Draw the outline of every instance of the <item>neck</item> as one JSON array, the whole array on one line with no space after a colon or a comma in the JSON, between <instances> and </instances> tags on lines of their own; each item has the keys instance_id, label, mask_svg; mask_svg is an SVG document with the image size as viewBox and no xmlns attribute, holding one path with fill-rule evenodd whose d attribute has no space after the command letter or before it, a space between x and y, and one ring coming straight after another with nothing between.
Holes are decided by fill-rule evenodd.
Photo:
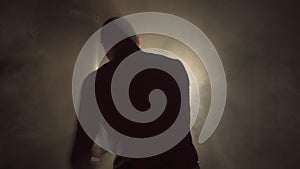
<instances>
[{"instance_id":1,"label":"neck","mask_svg":"<svg viewBox=\"0 0 300 169\"><path fill-rule=\"evenodd\" d=\"M119 60L119 61L124 59L135 52L140 50L140 48L138 46L134 45L129 45L126 47L121 48L123 49L118 50L117 54L116 52L116 58L115 56L114 60Z\"/></svg>"}]
</instances>

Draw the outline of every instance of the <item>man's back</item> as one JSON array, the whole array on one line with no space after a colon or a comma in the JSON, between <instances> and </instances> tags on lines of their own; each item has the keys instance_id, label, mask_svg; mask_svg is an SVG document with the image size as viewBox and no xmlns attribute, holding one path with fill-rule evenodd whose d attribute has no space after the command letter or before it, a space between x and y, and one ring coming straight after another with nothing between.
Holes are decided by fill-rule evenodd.
<instances>
[{"instance_id":1,"label":"man's back","mask_svg":"<svg viewBox=\"0 0 300 169\"><path fill-rule=\"evenodd\" d=\"M148 94L154 89L161 89L165 94L167 98L166 112L164 112L165 115L158 118L152 122L146 124L130 121L121 115L117 110L113 102L111 91L112 78L117 67L118 67L122 60L114 60L108 63L107 63L98 69L95 82L95 89L97 102L105 119L108 123L113 125L115 130L132 137L144 138L153 136L162 132L169 128L171 124L177 117L180 107L181 100L179 88L173 81L172 77L166 73L156 69L150 69L139 73L132 80L129 89L129 95L132 103L137 110L144 111L150 108L150 104L148 101ZM114 169L190 169L198 167L198 159L196 151L192 143L192 139L189 132L184 139L179 142L176 146L161 154L155 156L144 158L132 158L117 156L114 162ZM156 55L156 57L161 57L171 64L180 65L178 68L185 72L184 68L178 60L170 59L163 56ZM189 112L185 112L188 120L183 127L189 128ZM187 84L188 89L188 78L186 73ZM149 54L150 58L154 54Z\"/></svg>"}]
</instances>

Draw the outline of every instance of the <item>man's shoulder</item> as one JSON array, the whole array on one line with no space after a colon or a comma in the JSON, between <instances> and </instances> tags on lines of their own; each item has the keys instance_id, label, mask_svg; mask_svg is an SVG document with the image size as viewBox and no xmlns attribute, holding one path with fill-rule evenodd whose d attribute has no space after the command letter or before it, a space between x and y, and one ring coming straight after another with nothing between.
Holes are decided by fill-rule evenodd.
<instances>
[{"instance_id":1,"label":"man's shoulder","mask_svg":"<svg viewBox=\"0 0 300 169\"><path fill-rule=\"evenodd\" d=\"M160 59L162 61L168 62L173 64L177 64L178 66L182 66L183 68L183 63L178 59L165 56L165 55L153 53L143 52L145 56L146 55L150 57L156 57Z\"/></svg>"},{"instance_id":2,"label":"man's shoulder","mask_svg":"<svg viewBox=\"0 0 300 169\"><path fill-rule=\"evenodd\" d=\"M111 62L108 62L104 64L98 68L98 71L101 71L107 69L111 64Z\"/></svg>"},{"instance_id":3,"label":"man's shoulder","mask_svg":"<svg viewBox=\"0 0 300 169\"><path fill-rule=\"evenodd\" d=\"M183 64L179 59L173 58L168 57L160 54L144 52L144 51L140 53L140 54L150 58L157 58L163 64L169 64L174 65L179 69L185 70L185 68ZM115 69L119 64L119 63L111 61L104 64L100 67L97 70L97 74L108 73L112 73L111 71Z\"/></svg>"},{"instance_id":4,"label":"man's shoulder","mask_svg":"<svg viewBox=\"0 0 300 169\"><path fill-rule=\"evenodd\" d=\"M97 74L107 73L108 71L112 69L114 65L113 62L108 62L104 64L97 69Z\"/></svg>"}]
</instances>

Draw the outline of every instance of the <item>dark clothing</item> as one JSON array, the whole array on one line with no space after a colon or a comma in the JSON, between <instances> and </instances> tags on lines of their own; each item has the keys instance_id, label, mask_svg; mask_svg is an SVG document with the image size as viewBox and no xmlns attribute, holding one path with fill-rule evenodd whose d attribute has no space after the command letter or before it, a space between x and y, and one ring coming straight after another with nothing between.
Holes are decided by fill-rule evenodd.
<instances>
[{"instance_id":1,"label":"dark clothing","mask_svg":"<svg viewBox=\"0 0 300 169\"><path fill-rule=\"evenodd\" d=\"M90 162L92 155L92 148L94 143L93 140L90 139L81 126L79 122L77 122L77 129L76 134L75 141L72 152L71 157L71 161L72 169L92 169L92 166Z\"/></svg>"},{"instance_id":2,"label":"dark clothing","mask_svg":"<svg viewBox=\"0 0 300 169\"><path fill-rule=\"evenodd\" d=\"M197 154L192 144L190 134L188 134L188 136L172 149L166 152L156 156L145 158L128 158L124 157L116 156L114 163L114 169L193 169L198 166L197 160Z\"/></svg>"},{"instance_id":3,"label":"dark clothing","mask_svg":"<svg viewBox=\"0 0 300 169\"><path fill-rule=\"evenodd\" d=\"M169 116L165 119L162 118L154 121L164 120L165 124L160 122L159 128L155 122L146 125L132 122L132 124L128 124L127 120L119 121L113 121L120 118L111 98L111 81L115 70L121 61L116 60L105 64L105 65L98 69L95 82L95 89L97 102L102 114L108 113L106 120L117 123L120 127L115 129L125 134L141 138L154 135L170 127L170 119L176 119L176 113L173 118ZM113 166L114 169L193 169L198 167L198 158L197 153L192 143L191 135L189 132L184 139L173 148L161 154L146 158L132 158L117 156L114 161ZM179 87L170 82L171 78L164 74L155 70L150 71L145 71L146 78L135 79L135 83L134 88L130 87L129 95L131 100L136 108L140 110L147 110L149 106L146 101L140 98L144 97L148 100L147 93L153 89L153 85L157 88L161 88L166 94L168 103L166 107L170 112L174 112L178 111L178 103L175 98L177 98L176 91ZM91 158L91 148L94 143L85 133L79 123L72 156L73 164L81 159L86 159ZM151 84L147 79L152 79ZM155 124L155 131L152 131ZM124 131L122 126L126 126ZM147 133L153 133L148 136ZM176 60L170 59L171 62ZM99 103L103 103L101 107ZM189 116L189 112L187 112L187 116ZM76 168L74 164L72 168ZM140 128L135 126L140 125ZM130 134L125 132L130 131ZM144 132L148 130L150 132Z\"/></svg>"}]
</instances>

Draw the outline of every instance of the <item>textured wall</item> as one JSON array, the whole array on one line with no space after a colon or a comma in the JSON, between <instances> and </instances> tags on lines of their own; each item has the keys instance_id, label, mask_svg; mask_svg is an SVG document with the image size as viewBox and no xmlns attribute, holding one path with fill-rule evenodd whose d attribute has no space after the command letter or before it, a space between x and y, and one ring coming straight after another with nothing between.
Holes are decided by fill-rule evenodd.
<instances>
[{"instance_id":1,"label":"textured wall","mask_svg":"<svg viewBox=\"0 0 300 169\"><path fill-rule=\"evenodd\" d=\"M272 0L259 2L234 0L225 1L213 0L207 1L177 0L169 1L147 0L142 1L116 0L51 0L45 1L31 0L23 1L18 2L13 1L1 2L0 29L1 48L0 59L0 92L1 100L0 141L0 168L37 169L69 169L68 161L74 134L75 115L72 102L71 89L73 67L77 56L83 44L92 33L96 31L104 20L112 16L120 16L137 12L154 11L171 13L187 19L199 27L210 39L215 46L221 57L227 77L228 87L227 103L222 121L212 138L204 144L200 145L196 144L202 169L274 169L297 168L300 155L300 119L299 88L300 84L299 53L299 20L298 7L291 2L276 1ZM111 166L112 155L107 153L100 168L107 168Z\"/></svg>"}]
</instances>

